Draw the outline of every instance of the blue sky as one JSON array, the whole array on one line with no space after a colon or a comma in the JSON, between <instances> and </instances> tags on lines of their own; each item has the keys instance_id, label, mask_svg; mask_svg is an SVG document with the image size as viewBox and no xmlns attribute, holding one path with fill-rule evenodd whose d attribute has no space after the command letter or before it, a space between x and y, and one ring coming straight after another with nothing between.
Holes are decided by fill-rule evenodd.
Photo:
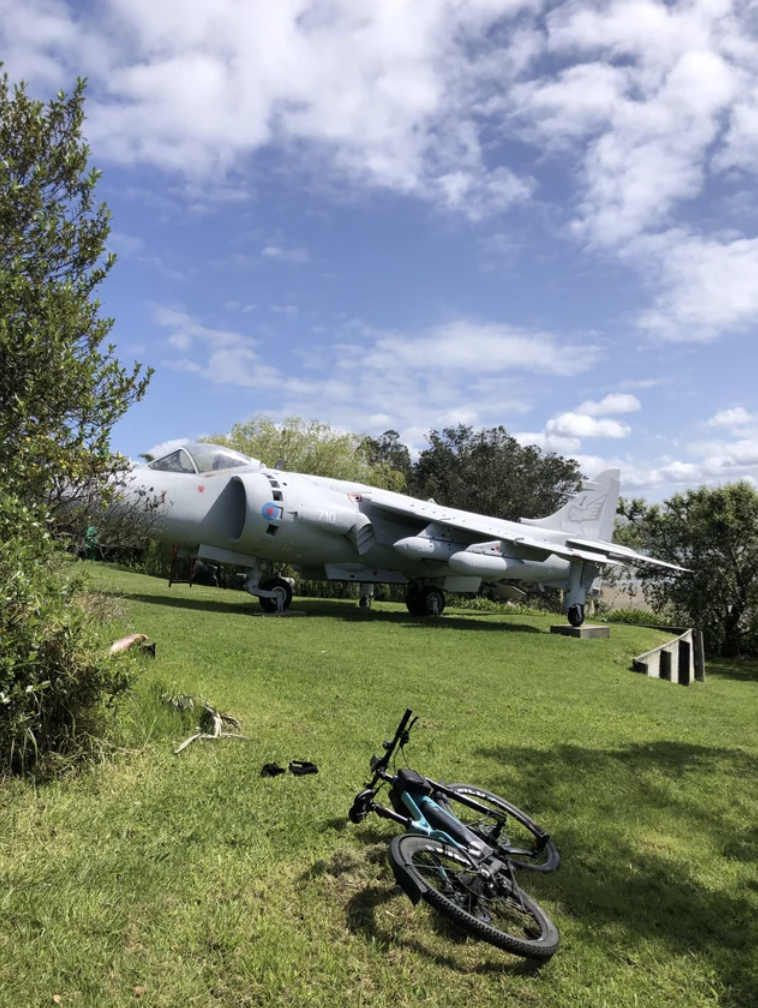
<instances>
[{"instance_id":1,"label":"blue sky","mask_svg":"<svg viewBox=\"0 0 758 1008\"><path fill-rule=\"evenodd\" d=\"M177 438L222 432L260 411L278 417L294 414L373 434L394 427L412 448L423 449L425 431L451 424L502 425L521 439L577 458L588 476L610 463L622 468L622 492L657 497L694 484L758 476L758 19L747 1L574 0L559 4L528 0L103 0L93 5L50 0L0 0L0 46L11 80L25 79L40 98L89 76L87 132L113 219L112 247L120 258L101 294L122 360L138 359L157 368L148 396L117 425L114 444L129 455Z\"/></svg>"}]
</instances>

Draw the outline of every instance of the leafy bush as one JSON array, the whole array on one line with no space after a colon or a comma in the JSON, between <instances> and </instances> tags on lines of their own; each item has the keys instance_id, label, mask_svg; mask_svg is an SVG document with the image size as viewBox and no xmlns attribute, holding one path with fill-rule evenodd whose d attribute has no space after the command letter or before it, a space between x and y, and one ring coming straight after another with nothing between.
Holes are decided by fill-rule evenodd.
<instances>
[{"instance_id":1,"label":"leafy bush","mask_svg":"<svg viewBox=\"0 0 758 1008\"><path fill-rule=\"evenodd\" d=\"M643 609L622 608L610 610L600 617L604 622L631 624L642 626L671 626L671 619L664 615Z\"/></svg>"},{"instance_id":2,"label":"leafy bush","mask_svg":"<svg viewBox=\"0 0 758 1008\"><path fill-rule=\"evenodd\" d=\"M23 504L16 496L0 489L0 773L27 771L42 764L50 764L56 756L74 757L90 747L105 704L128 688L133 661L105 654L92 629L92 619L77 602L82 589L82 579L66 572L55 561L55 549L49 535L44 514Z\"/></svg>"}]
</instances>

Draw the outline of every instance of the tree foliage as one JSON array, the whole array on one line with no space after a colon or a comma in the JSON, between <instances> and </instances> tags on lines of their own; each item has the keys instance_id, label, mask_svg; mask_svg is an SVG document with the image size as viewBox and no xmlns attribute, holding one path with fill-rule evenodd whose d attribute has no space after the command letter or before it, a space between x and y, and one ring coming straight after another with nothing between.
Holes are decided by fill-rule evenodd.
<instances>
[{"instance_id":1,"label":"tree foliage","mask_svg":"<svg viewBox=\"0 0 758 1008\"><path fill-rule=\"evenodd\" d=\"M377 438L366 437L363 444L369 463L373 467L386 466L402 475L408 484L410 485L413 467L409 450L401 441L398 432L394 430L387 430Z\"/></svg>"},{"instance_id":2,"label":"tree foliage","mask_svg":"<svg viewBox=\"0 0 758 1008\"><path fill-rule=\"evenodd\" d=\"M305 421L298 417L290 417L279 423L264 415L257 415L245 424L236 424L228 434L212 435L204 440L232 448L262 460L271 467L281 459L284 468L292 471L359 482L387 489L402 490L405 485L404 476L389 465L385 459L372 460L371 452L363 436L339 430L319 421Z\"/></svg>"},{"instance_id":3,"label":"tree foliage","mask_svg":"<svg viewBox=\"0 0 758 1008\"><path fill-rule=\"evenodd\" d=\"M470 426L461 425L440 431L432 430L428 436L429 447L422 451L412 473L411 486L415 495L450 506L510 520L545 516L557 510L580 485L581 475L576 462L551 453L544 454L537 447L520 445L502 426L476 431Z\"/></svg>"},{"instance_id":4,"label":"tree foliage","mask_svg":"<svg viewBox=\"0 0 758 1008\"><path fill-rule=\"evenodd\" d=\"M28 770L53 757L70 757L86 749L98 725L104 702L113 699L128 687L132 663L106 655L78 601L82 582L55 569L54 546L43 509L33 508L0 487L0 700L0 773Z\"/></svg>"},{"instance_id":5,"label":"tree foliage","mask_svg":"<svg viewBox=\"0 0 758 1008\"><path fill-rule=\"evenodd\" d=\"M647 597L656 612L666 612L675 624L696 626L704 632L707 650L711 654L733 657L739 654L758 654L758 493L750 483L742 481L718 487L703 486L677 494L659 505L649 505L643 500L622 501L620 509L627 527L627 539L654 556L680 565L693 572L688 575L673 575L665 569L646 567L639 570Z\"/></svg>"},{"instance_id":6,"label":"tree foliage","mask_svg":"<svg viewBox=\"0 0 758 1008\"><path fill-rule=\"evenodd\" d=\"M26 501L57 503L63 488L97 480L124 467L126 461L110 452L110 431L129 405L142 397L151 373L137 364L127 371L114 356L114 345L103 346L114 320L100 316L100 303L93 295L113 267L116 257L105 253L110 228L108 208L95 202L95 188L101 173L88 166L89 148L82 138L85 84L81 79L68 97L62 92L46 104L30 99L23 84L11 89L6 74L0 80L0 330L0 473Z\"/></svg>"}]
</instances>

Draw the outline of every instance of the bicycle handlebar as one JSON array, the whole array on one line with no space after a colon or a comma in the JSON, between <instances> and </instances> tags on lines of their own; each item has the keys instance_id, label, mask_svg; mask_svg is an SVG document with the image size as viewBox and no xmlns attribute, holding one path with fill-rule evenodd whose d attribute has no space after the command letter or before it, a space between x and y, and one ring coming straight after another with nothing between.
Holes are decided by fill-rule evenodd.
<instances>
[{"instance_id":1,"label":"bicycle handlebar","mask_svg":"<svg viewBox=\"0 0 758 1008\"><path fill-rule=\"evenodd\" d=\"M409 732L417 718L411 719L413 713L412 709L406 709L392 740L383 742L385 753L383 757L373 764L372 769L376 779L380 772L386 770L393 753L399 743L402 746L408 742Z\"/></svg>"}]
</instances>

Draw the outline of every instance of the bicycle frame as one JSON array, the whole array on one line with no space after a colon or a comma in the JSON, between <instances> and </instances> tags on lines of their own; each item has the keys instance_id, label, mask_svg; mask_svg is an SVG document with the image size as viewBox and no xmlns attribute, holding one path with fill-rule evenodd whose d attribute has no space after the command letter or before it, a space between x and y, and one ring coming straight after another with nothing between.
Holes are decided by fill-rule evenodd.
<instances>
[{"instance_id":1,"label":"bicycle frame","mask_svg":"<svg viewBox=\"0 0 758 1008\"><path fill-rule=\"evenodd\" d=\"M373 811L379 816L396 822L407 830L442 842L464 851L476 861L493 856L496 850L486 844L458 819L450 809L445 809L429 795L406 787L400 793L400 800L410 813L405 816L372 800L380 781L395 786L399 777L386 771L397 745L404 746L408 741L410 729L417 719L411 721L412 709L407 709L392 740L384 743L385 755L380 758L375 756L371 758L372 779L356 798L356 805L360 799L366 812ZM434 794L451 798L486 817L494 815L492 809L429 778L425 778ZM531 850L498 843L498 855L535 858L549 842L549 834L533 822L537 842ZM439 828L430 823L424 810L429 811L435 820L449 820L448 829ZM493 838L498 841L497 832Z\"/></svg>"}]
</instances>

